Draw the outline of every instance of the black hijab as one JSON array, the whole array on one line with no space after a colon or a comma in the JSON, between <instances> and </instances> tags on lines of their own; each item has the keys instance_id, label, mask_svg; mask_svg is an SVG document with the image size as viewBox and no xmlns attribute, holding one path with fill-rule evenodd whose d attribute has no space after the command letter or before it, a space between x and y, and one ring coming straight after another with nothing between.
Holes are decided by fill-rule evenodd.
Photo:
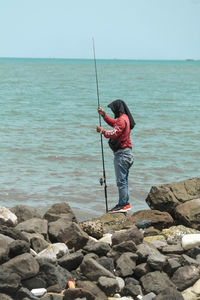
<instances>
[{"instance_id":1,"label":"black hijab","mask_svg":"<svg viewBox=\"0 0 200 300\"><path fill-rule=\"evenodd\" d=\"M130 129L133 129L135 125L135 122L132 115L129 110L129 109L126 104L123 100L118 99L114 101L107 106L111 109L115 116L115 118L118 118L120 116L120 112L121 112L127 115L129 119L130 125Z\"/></svg>"}]
</instances>

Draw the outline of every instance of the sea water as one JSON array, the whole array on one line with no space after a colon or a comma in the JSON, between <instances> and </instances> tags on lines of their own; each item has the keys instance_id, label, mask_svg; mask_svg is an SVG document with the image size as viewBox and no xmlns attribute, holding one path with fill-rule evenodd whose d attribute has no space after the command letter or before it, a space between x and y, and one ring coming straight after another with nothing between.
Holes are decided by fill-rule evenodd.
<instances>
[{"instance_id":1,"label":"sea water","mask_svg":"<svg viewBox=\"0 0 200 300\"><path fill-rule=\"evenodd\" d=\"M97 98L94 65L93 60L47 59L5 59L1 58L0 64L0 205L10 207L20 204L30 205L42 210L55 203L66 201L81 219L85 219L98 216L105 212L104 188L99 184L99 180L102 176L102 162L100 137L95 128L99 121L97 111ZM133 212L142 209L148 208L145 199L152 185L156 185L183 180L199 176L200 156L200 61L145 61L123 60L97 60L97 64L100 104L111 117L113 116L107 105L117 98L123 99L127 104L134 117L136 125L131 134L135 162L129 173L130 202ZM108 196L108 206L111 207L118 202L118 193L116 188L113 161L113 156L105 138L103 139ZM108 128L103 120L101 125Z\"/></svg>"}]
</instances>

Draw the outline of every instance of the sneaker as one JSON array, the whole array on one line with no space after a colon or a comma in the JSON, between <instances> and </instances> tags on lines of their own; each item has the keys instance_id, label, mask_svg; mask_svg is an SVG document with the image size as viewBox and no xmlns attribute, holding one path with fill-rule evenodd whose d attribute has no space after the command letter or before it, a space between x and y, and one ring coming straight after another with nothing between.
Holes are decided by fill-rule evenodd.
<instances>
[{"instance_id":1,"label":"sneaker","mask_svg":"<svg viewBox=\"0 0 200 300\"><path fill-rule=\"evenodd\" d=\"M126 212L130 210L131 210L131 208L129 204L128 205L122 206L116 205L115 207L108 211L108 213L115 213L122 212Z\"/></svg>"}]
</instances>

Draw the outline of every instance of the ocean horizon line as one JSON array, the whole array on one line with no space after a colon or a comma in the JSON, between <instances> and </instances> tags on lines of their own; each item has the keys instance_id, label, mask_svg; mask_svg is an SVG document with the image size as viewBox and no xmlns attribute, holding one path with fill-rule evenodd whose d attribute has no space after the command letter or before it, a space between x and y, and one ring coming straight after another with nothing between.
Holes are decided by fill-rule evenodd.
<instances>
[{"instance_id":1,"label":"ocean horizon line","mask_svg":"<svg viewBox=\"0 0 200 300\"><path fill-rule=\"evenodd\" d=\"M183 59L144 59L126 58L96 58L97 61L139 61L143 62L154 61L158 62L159 61L168 61L166 62L175 61L181 61L179 62L187 61L191 61L189 62L196 61L200 61L200 59L187 58ZM12 57L6 57L2 56L4 57L0 57L0 60L40 60L71 60L78 61L83 60L88 61L92 61L95 59L93 58L78 58L52 57Z\"/></svg>"}]
</instances>

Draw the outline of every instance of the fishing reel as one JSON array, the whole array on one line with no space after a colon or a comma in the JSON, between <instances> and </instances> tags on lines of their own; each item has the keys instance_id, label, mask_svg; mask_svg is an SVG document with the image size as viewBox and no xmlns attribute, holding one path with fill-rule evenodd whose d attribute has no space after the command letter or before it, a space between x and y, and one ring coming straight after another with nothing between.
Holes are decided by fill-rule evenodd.
<instances>
[{"instance_id":1,"label":"fishing reel","mask_svg":"<svg viewBox=\"0 0 200 300\"><path fill-rule=\"evenodd\" d=\"M101 187L103 184L103 178L100 178L99 180Z\"/></svg>"}]
</instances>

